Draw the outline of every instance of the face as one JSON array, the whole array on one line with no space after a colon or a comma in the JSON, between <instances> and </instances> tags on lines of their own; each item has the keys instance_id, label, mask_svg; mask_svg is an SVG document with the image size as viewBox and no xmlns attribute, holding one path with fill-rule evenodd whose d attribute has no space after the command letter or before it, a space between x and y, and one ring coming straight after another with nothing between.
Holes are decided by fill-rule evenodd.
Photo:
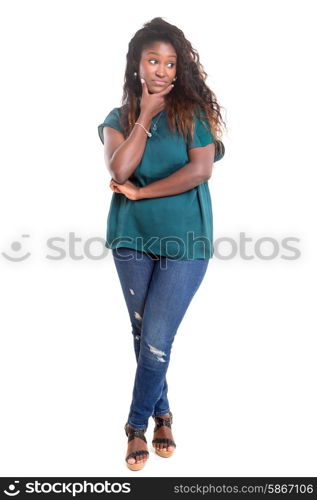
<instances>
[{"instance_id":1,"label":"face","mask_svg":"<svg viewBox=\"0 0 317 500\"><path fill-rule=\"evenodd\" d=\"M161 91L173 82L172 81L176 74L176 69L177 55L173 46L169 43L157 41L148 46L142 50L139 67L139 72L140 78L144 78L148 87L150 93L156 93Z\"/></svg>"}]
</instances>

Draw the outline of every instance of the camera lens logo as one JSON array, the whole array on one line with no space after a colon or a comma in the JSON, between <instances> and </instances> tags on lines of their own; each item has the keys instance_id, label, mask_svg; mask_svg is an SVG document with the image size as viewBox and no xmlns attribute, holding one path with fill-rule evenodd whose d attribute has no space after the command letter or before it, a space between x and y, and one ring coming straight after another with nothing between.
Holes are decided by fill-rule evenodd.
<instances>
[{"instance_id":1,"label":"camera lens logo","mask_svg":"<svg viewBox=\"0 0 317 500\"><path fill-rule=\"evenodd\" d=\"M16 490L16 485L14 484L10 484L8 487L8 489L11 491L4 490L4 493L9 496L15 496L19 494L20 492L20 490ZM19 481L17 480L13 482L15 483L19 483Z\"/></svg>"},{"instance_id":2,"label":"camera lens logo","mask_svg":"<svg viewBox=\"0 0 317 500\"><path fill-rule=\"evenodd\" d=\"M14 255L13 256L9 255L2 251L2 255L8 260L15 262L22 261L26 259L31 255L30 252L28 252L22 256ZM17 254L22 248L22 244L18 241L14 241L11 245L11 250L15 253ZM27 238L31 235L27 234L23 234L22 236L23 238Z\"/></svg>"}]
</instances>

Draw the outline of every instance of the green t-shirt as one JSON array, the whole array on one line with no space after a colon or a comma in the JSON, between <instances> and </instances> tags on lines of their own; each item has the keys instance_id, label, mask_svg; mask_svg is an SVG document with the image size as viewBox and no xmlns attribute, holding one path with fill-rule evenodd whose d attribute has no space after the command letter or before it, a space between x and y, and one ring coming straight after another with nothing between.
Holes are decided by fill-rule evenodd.
<instances>
[{"instance_id":1,"label":"green t-shirt","mask_svg":"<svg viewBox=\"0 0 317 500\"><path fill-rule=\"evenodd\" d=\"M107 220L107 230L105 246L109 248L125 247L160 255L179 260L213 258L213 223L212 206L208 183L206 181L183 193L169 196L136 200L131 200L121 193L113 193ZM150 128L152 135L147 141L141 161L129 179L134 184L141 187L168 176L182 167L189 162L188 148L202 147L214 142L209 123L194 116L195 124L193 140L187 144L181 134L176 131L172 133L168 130L166 108L159 117L159 112L152 120ZM106 117L103 123L98 126L98 134L103 144L103 127L109 126L122 132L122 128L119 122L121 108L114 108ZM152 126L158 119L157 130L153 131Z\"/></svg>"}]
</instances>

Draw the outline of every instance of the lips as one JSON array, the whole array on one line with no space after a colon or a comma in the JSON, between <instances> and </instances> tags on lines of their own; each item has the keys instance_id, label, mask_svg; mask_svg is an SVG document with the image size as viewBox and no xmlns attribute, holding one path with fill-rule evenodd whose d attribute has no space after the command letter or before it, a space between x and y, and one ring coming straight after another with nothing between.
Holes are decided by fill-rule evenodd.
<instances>
[{"instance_id":1,"label":"lips","mask_svg":"<svg viewBox=\"0 0 317 500\"><path fill-rule=\"evenodd\" d=\"M167 84L169 82L162 80L153 80L154 85L162 86Z\"/></svg>"}]
</instances>

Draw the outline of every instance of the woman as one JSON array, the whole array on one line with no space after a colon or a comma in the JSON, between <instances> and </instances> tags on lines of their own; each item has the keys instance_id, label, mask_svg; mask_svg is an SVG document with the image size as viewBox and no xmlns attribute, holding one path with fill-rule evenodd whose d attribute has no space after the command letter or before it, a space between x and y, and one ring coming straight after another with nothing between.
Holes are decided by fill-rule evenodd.
<instances>
[{"instance_id":1,"label":"woman","mask_svg":"<svg viewBox=\"0 0 317 500\"><path fill-rule=\"evenodd\" d=\"M170 359L172 344L179 325L206 272L209 260L213 255L212 238L213 234L211 201L208 184L214 162L223 157L224 149L221 140L223 119L215 96L205 83L206 75L201 66L198 55L180 29L158 17L147 23L134 36L129 43L122 106L112 110L98 127L99 136L104 145L105 161L112 178L110 184L113 194L107 221L106 247L112 249L112 254L130 317L137 365L131 405L125 429L128 440L126 463L131 470L141 470L149 456L145 434L150 416L154 417L155 427L152 443L157 454L163 457L171 456L176 447L171 428L172 416L167 396L166 374Z\"/></svg>"}]
</instances>

